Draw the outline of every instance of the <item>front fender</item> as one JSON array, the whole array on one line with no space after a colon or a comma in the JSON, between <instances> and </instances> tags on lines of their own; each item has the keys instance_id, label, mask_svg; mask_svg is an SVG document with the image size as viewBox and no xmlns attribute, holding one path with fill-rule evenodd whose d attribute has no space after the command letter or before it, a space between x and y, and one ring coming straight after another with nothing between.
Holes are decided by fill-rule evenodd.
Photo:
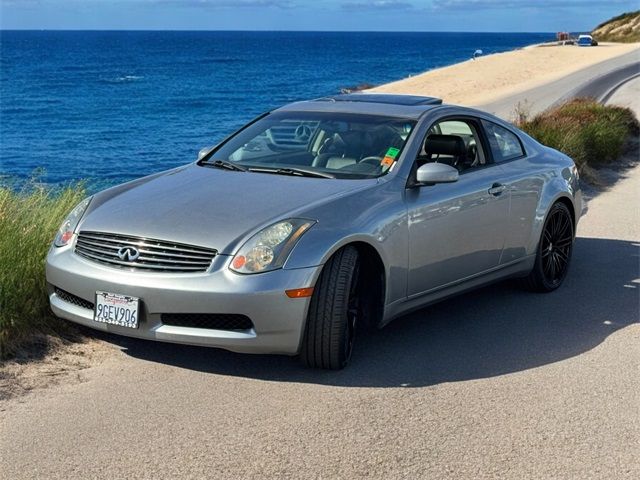
<instances>
[{"instance_id":1,"label":"front fender","mask_svg":"<svg viewBox=\"0 0 640 480\"><path fill-rule=\"evenodd\" d=\"M384 266L387 287L386 298L388 302L403 298L406 294L408 251L408 229L406 207L402 195L403 189L397 189L394 182L389 182L376 189L368 191L366 195L353 195L338 200L322 207L316 211L308 212L308 216L318 218L318 223L303 235L293 250L284 266L285 270L322 265L339 249L349 244L362 243L370 245L378 254Z\"/></svg>"}]
</instances>

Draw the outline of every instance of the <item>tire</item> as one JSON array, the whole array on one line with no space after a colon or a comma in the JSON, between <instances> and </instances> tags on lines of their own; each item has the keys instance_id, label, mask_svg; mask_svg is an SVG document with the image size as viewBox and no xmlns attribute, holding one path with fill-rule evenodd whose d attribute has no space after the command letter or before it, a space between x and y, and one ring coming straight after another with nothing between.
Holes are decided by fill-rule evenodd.
<instances>
[{"instance_id":1,"label":"tire","mask_svg":"<svg viewBox=\"0 0 640 480\"><path fill-rule=\"evenodd\" d=\"M551 208L546 218L538 245L534 267L529 275L524 280L525 287L532 291L545 293L554 291L562 284L568 272L573 248L574 236L574 228L572 216L567 206L563 203L557 202Z\"/></svg>"},{"instance_id":2,"label":"tire","mask_svg":"<svg viewBox=\"0 0 640 480\"><path fill-rule=\"evenodd\" d=\"M339 251L326 263L316 284L310 305L301 350L301 360L309 367L335 370L344 368L350 360L358 317L359 254L355 247L347 246Z\"/></svg>"}]
</instances>

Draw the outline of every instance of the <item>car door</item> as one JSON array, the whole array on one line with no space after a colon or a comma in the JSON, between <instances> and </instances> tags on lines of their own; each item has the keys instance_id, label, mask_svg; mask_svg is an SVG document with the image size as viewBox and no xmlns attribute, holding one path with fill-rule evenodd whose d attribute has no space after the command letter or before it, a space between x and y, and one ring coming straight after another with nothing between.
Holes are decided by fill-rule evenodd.
<instances>
[{"instance_id":1,"label":"car door","mask_svg":"<svg viewBox=\"0 0 640 480\"><path fill-rule=\"evenodd\" d=\"M435 131L448 136L463 136L469 149L475 142L476 154L474 162L461 170L458 182L417 187L408 189L406 197L408 213L409 243L408 295L413 296L444 287L495 268L499 265L509 220L509 193L502 183L504 175L503 166L492 163L479 119L466 118L460 119L449 119L438 122L429 131L427 137ZM423 147L423 155L429 156Z\"/></svg>"},{"instance_id":2,"label":"car door","mask_svg":"<svg viewBox=\"0 0 640 480\"><path fill-rule=\"evenodd\" d=\"M500 263L507 264L521 259L526 255L532 237L532 233L536 220L537 210L545 180L543 175L536 166L535 159L530 158L517 134L506 127L487 120L483 119L482 124L487 137L487 142L492 154L493 162L500 165L504 172L504 184L508 189L510 197L510 221L506 233L505 243Z\"/></svg>"}]
</instances>

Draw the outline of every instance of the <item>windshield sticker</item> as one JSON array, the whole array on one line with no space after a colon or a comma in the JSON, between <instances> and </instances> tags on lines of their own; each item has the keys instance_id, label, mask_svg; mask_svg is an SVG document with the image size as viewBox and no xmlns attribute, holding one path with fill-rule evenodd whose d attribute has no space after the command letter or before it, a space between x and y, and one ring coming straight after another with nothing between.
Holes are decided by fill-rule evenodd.
<instances>
[{"instance_id":1,"label":"windshield sticker","mask_svg":"<svg viewBox=\"0 0 640 480\"><path fill-rule=\"evenodd\" d=\"M392 147L390 147L387 151L384 157L381 161L381 165L384 167L389 167L393 165L397 156L399 152L399 149Z\"/></svg>"},{"instance_id":2,"label":"windshield sticker","mask_svg":"<svg viewBox=\"0 0 640 480\"><path fill-rule=\"evenodd\" d=\"M390 147L387 151L385 155L386 156L390 157L394 160L397 156L399 152L399 149L392 147Z\"/></svg>"},{"instance_id":3,"label":"windshield sticker","mask_svg":"<svg viewBox=\"0 0 640 480\"><path fill-rule=\"evenodd\" d=\"M385 156L381 161L381 165L387 167L391 166L395 161L392 157L388 156Z\"/></svg>"}]
</instances>

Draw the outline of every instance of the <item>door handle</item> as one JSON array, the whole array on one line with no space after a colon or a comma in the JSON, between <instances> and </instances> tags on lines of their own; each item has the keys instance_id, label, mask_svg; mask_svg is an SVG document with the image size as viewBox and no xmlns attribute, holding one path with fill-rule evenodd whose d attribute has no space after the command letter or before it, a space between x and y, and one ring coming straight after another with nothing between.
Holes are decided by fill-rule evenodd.
<instances>
[{"instance_id":1,"label":"door handle","mask_svg":"<svg viewBox=\"0 0 640 480\"><path fill-rule=\"evenodd\" d=\"M494 196L498 196L502 194L502 193L507 187L504 185L500 183L494 183L488 191L488 193Z\"/></svg>"}]
</instances>

